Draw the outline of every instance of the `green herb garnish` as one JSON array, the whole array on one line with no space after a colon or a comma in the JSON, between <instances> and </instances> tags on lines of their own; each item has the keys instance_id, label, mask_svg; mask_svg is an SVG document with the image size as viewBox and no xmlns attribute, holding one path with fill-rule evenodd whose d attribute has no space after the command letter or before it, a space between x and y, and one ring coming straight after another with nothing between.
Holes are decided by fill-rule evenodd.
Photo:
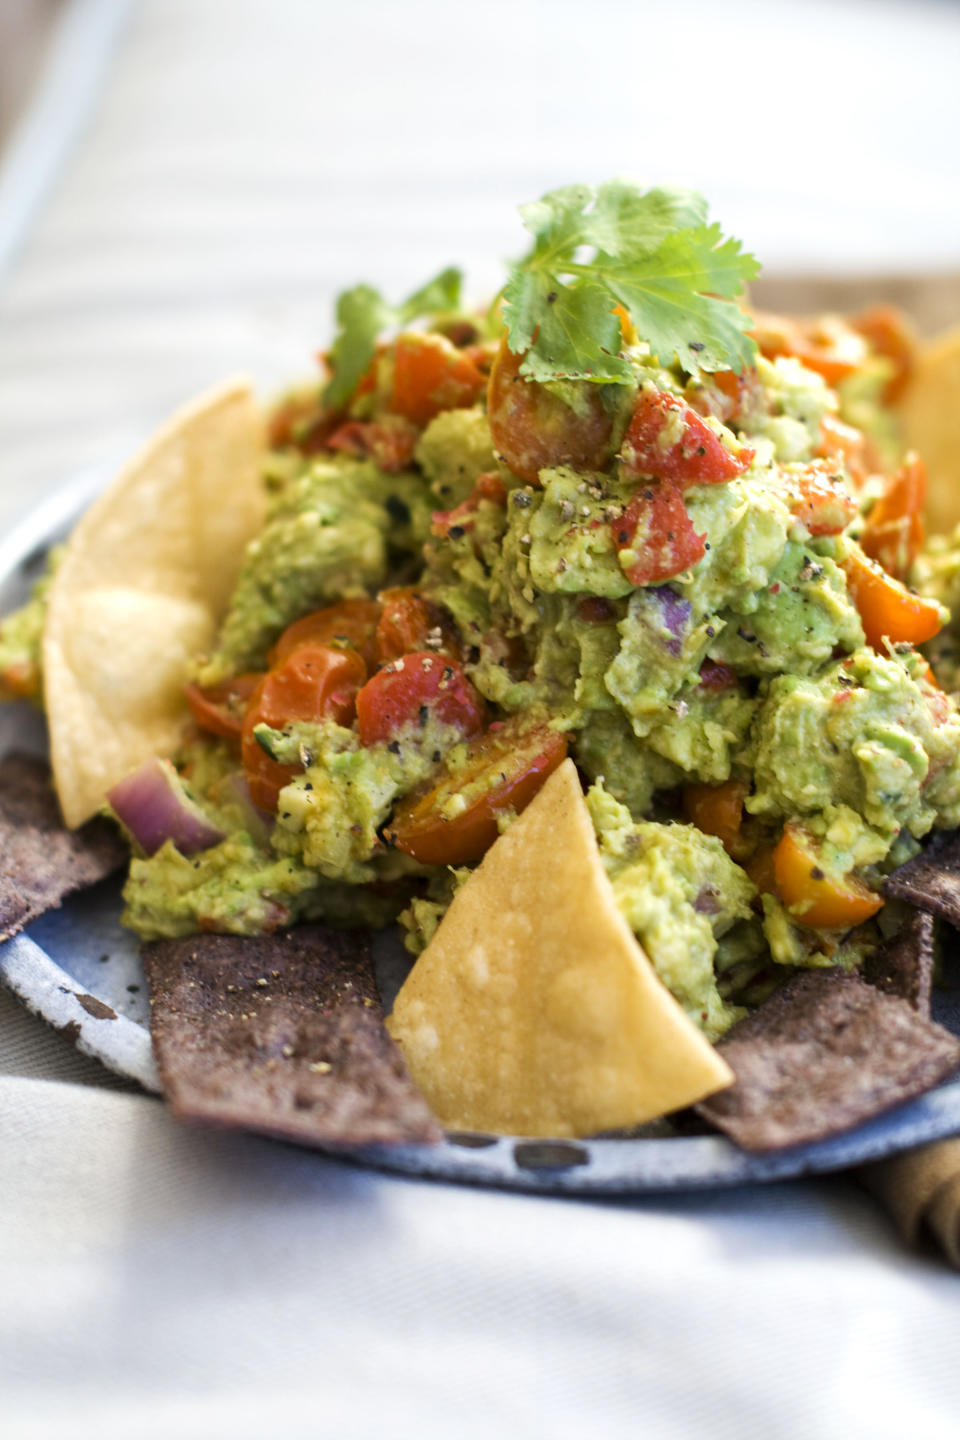
<instances>
[{"instance_id":1,"label":"green herb garnish","mask_svg":"<svg viewBox=\"0 0 960 1440\"><path fill-rule=\"evenodd\" d=\"M615 180L596 187L572 186L554 191L520 210L523 223L535 238L531 251L513 267L502 297L510 350L525 353L520 373L534 380L579 379L626 383L636 378L633 368L621 357L622 337L614 306L620 304L662 364L676 360L684 371L742 370L754 360L757 346L746 333L751 321L733 300L759 271L758 262L716 224L707 224L707 204L696 191L662 187L643 192L624 180Z\"/></svg>"}]
</instances>

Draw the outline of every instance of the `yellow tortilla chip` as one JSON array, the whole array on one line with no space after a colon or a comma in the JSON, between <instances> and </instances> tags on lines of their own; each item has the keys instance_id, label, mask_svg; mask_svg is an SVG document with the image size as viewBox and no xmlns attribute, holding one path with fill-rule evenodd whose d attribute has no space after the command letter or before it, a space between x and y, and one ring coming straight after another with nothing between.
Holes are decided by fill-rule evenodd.
<instances>
[{"instance_id":1,"label":"yellow tortilla chip","mask_svg":"<svg viewBox=\"0 0 960 1440\"><path fill-rule=\"evenodd\" d=\"M930 534L950 533L960 521L960 327L943 334L921 350L915 372L901 403L901 418L906 446L918 451L926 464L929 478L927 521Z\"/></svg>"},{"instance_id":2,"label":"yellow tortilla chip","mask_svg":"<svg viewBox=\"0 0 960 1440\"><path fill-rule=\"evenodd\" d=\"M51 585L43 648L44 689L54 775L66 824L78 827L99 809L108 790L143 760L172 752L179 740L185 714L183 687L187 659L210 644L241 565L246 544L262 523L264 502L261 476L263 421L248 381L229 381L175 413L78 523Z\"/></svg>"},{"instance_id":3,"label":"yellow tortilla chip","mask_svg":"<svg viewBox=\"0 0 960 1440\"><path fill-rule=\"evenodd\" d=\"M602 863L573 762L567 759L493 848L454 900L439 929L401 989L388 1025L417 1084L446 1128L541 1136L583 1135L640 1123L697 1101L733 1082L733 1073L661 983L618 908Z\"/></svg>"}]
</instances>

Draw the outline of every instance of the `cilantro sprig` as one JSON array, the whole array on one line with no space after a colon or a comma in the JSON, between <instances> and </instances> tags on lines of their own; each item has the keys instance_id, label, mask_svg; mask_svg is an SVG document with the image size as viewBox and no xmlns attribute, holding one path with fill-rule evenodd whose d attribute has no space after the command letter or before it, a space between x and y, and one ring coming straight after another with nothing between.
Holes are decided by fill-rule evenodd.
<instances>
[{"instance_id":1,"label":"cilantro sprig","mask_svg":"<svg viewBox=\"0 0 960 1440\"><path fill-rule=\"evenodd\" d=\"M513 266L502 298L510 350L525 354L519 372L533 380L576 379L628 383L635 373L620 353L623 341L614 306L622 306L662 364L676 360L686 373L732 369L740 372L755 359L756 345L746 332L751 321L734 302L746 283L760 272L758 262L716 224L707 223L707 204L697 192L679 188L656 188L643 192L625 180L615 180L596 187L572 186L556 190L520 210L523 223L535 238L530 252Z\"/></svg>"},{"instance_id":2,"label":"cilantro sprig","mask_svg":"<svg viewBox=\"0 0 960 1440\"><path fill-rule=\"evenodd\" d=\"M397 306L393 306L372 286L360 284L340 294L336 306L337 333L329 354L332 377L324 392L324 401L333 409L345 404L352 396L374 357L379 336L386 330L403 327L418 319L457 310L461 302L462 271L449 266Z\"/></svg>"}]
</instances>

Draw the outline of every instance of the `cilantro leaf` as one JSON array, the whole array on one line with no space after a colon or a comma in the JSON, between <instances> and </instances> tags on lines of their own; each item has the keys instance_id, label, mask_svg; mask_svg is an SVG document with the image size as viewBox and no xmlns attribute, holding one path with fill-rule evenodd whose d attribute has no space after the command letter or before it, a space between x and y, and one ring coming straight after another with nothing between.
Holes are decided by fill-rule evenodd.
<instances>
[{"instance_id":1,"label":"cilantro leaf","mask_svg":"<svg viewBox=\"0 0 960 1440\"><path fill-rule=\"evenodd\" d=\"M708 225L706 203L696 191L662 187L644 192L625 180L613 180L595 188L569 185L521 208L521 219L535 239L529 254L513 266L503 296L509 346L515 353L526 352L520 373L532 379L585 378L623 383L630 379L631 367L620 355L622 340L614 306L621 305L662 363L676 361L688 372L732 368L741 371L755 356L755 345L746 333L750 320L734 302L746 282L758 273L757 263L736 240L725 238L718 224Z\"/></svg>"},{"instance_id":2,"label":"cilantro leaf","mask_svg":"<svg viewBox=\"0 0 960 1440\"><path fill-rule=\"evenodd\" d=\"M333 409L343 405L351 398L374 358L379 337L387 329L410 324L417 319L455 310L460 304L462 273L456 268L448 267L397 306L391 306L377 290L366 284L357 285L339 296L336 307L337 333L328 356L332 377L324 392L324 402Z\"/></svg>"}]
</instances>

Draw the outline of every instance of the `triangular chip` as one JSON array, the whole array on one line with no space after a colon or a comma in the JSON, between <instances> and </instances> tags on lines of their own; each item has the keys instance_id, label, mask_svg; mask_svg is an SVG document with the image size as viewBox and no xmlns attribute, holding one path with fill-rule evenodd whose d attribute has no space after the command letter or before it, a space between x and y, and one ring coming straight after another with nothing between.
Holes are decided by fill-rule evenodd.
<instances>
[{"instance_id":1,"label":"triangular chip","mask_svg":"<svg viewBox=\"0 0 960 1440\"><path fill-rule=\"evenodd\" d=\"M901 403L901 420L906 444L919 452L926 464L928 476L927 519L930 534L949 533L960 521L960 327L947 332L925 347L919 355L916 369Z\"/></svg>"},{"instance_id":2,"label":"triangular chip","mask_svg":"<svg viewBox=\"0 0 960 1440\"><path fill-rule=\"evenodd\" d=\"M67 825L78 826L97 811L110 787L146 758L170 753L178 742L184 716L183 684L187 661L211 641L242 561L245 547L262 521L264 501L260 473L263 440L261 415L247 381L230 381L181 410L163 427L78 523L51 585L43 649L44 688L55 780Z\"/></svg>"},{"instance_id":3,"label":"triangular chip","mask_svg":"<svg viewBox=\"0 0 960 1440\"><path fill-rule=\"evenodd\" d=\"M557 769L534 801L495 844L461 891L399 993L387 1027L401 1046L413 1078L447 1128L542 1136L581 1135L641 1123L704 1097L732 1082L731 1071L658 979L619 910L603 866L572 760Z\"/></svg>"}]
</instances>

